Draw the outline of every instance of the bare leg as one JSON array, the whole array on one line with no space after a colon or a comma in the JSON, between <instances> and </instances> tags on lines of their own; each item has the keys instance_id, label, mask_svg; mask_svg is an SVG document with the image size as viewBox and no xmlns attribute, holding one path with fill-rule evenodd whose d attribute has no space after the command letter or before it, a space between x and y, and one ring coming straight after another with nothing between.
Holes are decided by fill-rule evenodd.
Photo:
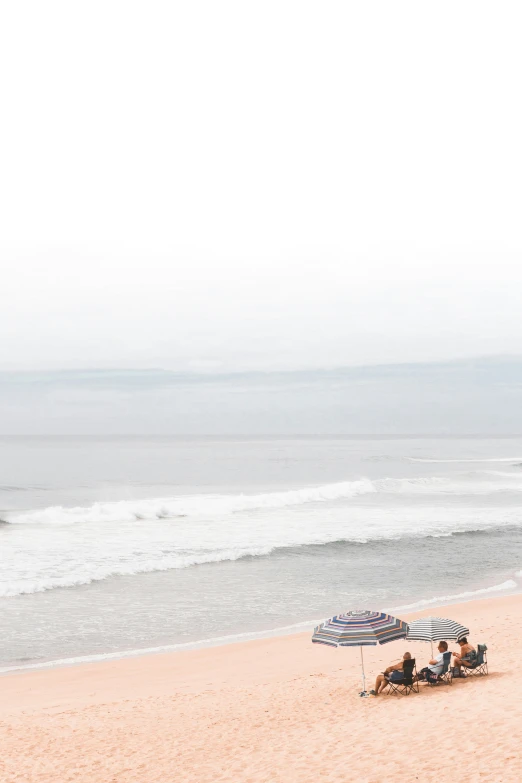
<instances>
[{"instance_id":1,"label":"bare leg","mask_svg":"<svg viewBox=\"0 0 522 783\"><path fill-rule=\"evenodd\" d=\"M377 695L381 692L387 687L388 683L384 675L379 675L377 678L376 684L376 688L375 690Z\"/></svg>"},{"instance_id":2,"label":"bare leg","mask_svg":"<svg viewBox=\"0 0 522 783\"><path fill-rule=\"evenodd\" d=\"M375 695L378 695L383 676L381 673L380 675L378 675L376 679L375 686L374 691L375 689Z\"/></svg>"}]
</instances>

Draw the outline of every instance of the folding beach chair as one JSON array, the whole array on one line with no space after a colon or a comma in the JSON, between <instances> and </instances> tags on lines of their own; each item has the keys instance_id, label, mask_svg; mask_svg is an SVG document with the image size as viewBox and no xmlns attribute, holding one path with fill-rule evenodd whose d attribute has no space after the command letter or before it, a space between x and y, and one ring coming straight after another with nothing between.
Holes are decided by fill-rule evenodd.
<instances>
[{"instance_id":1,"label":"folding beach chair","mask_svg":"<svg viewBox=\"0 0 522 783\"><path fill-rule=\"evenodd\" d=\"M472 666L466 666L462 667L462 671L465 672L466 676L473 676L486 675L488 674L487 651L487 645L483 644L477 644L477 658Z\"/></svg>"},{"instance_id":2,"label":"folding beach chair","mask_svg":"<svg viewBox=\"0 0 522 783\"><path fill-rule=\"evenodd\" d=\"M419 688L418 681L416 681L417 674L416 670L415 659L403 660L403 675L402 679L394 681L388 679L389 694L408 695L412 692L419 693Z\"/></svg>"},{"instance_id":3,"label":"folding beach chair","mask_svg":"<svg viewBox=\"0 0 522 783\"><path fill-rule=\"evenodd\" d=\"M442 673L438 675L437 680L432 682L427 680L428 684L432 686L441 684L445 684L452 685L453 676L452 673L451 663L452 651L447 652L443 653L443 668Z\"/></svg>"},{"instance_id":4,"label":"folding beach chair","mask_svg":"<svg viewBox=\"0 0 522 783\"><path fill-rule=\"evenodd\" d=\"M444 667L442 672L439 676L438 682L447 684L452 685L453 676L452 672L451 661L452 653L450 651L443 653L443 661Z\"/></svg>"}]
</instances>

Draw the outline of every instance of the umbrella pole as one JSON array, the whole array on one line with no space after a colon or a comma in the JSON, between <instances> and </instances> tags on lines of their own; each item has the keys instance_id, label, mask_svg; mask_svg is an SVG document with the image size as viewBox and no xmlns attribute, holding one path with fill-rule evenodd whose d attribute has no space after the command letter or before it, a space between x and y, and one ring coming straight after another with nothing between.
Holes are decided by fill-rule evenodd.
<instances>
[{"instance_id":1,"label":"umbrella pole","mask_svg":"<svg viewBox=\"0 0 522 783\"><path fill-rule=\"evenodd\" d=\"M433 642L431 639L431 650L432 660L434 656L433 647Z\"/></svg>"},{"instance_id":2,"label":"umbrella pole","mask_svg":"<svg viewBox=\"0 0 522 783\"><path fill-rule=\"evenodd\" d=\"M360 648L361 652L361 656L362 678L362 684L363 688L361 694L359 694L363 697L364 697L368 696L367 691L366 693L365 681L364 662L363 655L363 649L362 644Z\"/></svg>"}]
</instances>

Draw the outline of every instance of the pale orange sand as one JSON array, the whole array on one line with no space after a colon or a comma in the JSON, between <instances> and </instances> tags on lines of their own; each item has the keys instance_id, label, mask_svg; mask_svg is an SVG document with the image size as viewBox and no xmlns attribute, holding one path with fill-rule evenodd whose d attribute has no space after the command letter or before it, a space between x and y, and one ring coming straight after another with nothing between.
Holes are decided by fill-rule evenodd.
<instances>
[{"instance_id":1,"label":"pale orange sand","mask_svg":"<svg viewBox=\"0 0 522 783\"><path fill-rule=\"evenodd\" d=\"M361 783L436 781L515 783L522 782L522 679L520 672L522 641L522 595L429 610L409 617L438 613L470 625L472 643L485 641L489 646L490 676L454 682L453 686L421 687L420 695L359 699L359 649L333 649L311 644L309 633L220 647L11 675L0 678L0 782L158 783L234 781L238 783L343 781ZM366 651L367 670L371 677L407 648L424 664L429 656L429 644L399 642Z\"/></svg>"}]
</instances>

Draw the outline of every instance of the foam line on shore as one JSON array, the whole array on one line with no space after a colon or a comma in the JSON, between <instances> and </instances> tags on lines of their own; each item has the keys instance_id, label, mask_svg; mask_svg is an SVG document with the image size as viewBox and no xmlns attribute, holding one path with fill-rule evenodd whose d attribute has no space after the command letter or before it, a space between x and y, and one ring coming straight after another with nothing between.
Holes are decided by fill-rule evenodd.
<instances>
[{"instance_id":1,"label":"foam line on shore","mask_svg":"<svg viewBox=\"0 0 522 783\"><path fill-rule=\"evenodd\" d=\"M413 603L395 607L386 611L392 612L421 610L433 605L440 606L445 606L457 602L467 602L471 601L476 597L493 593L503 592L517 589L518 583L513 579L509 579L502 583L497 585L472 591L465 591L456 595L439 596L429 599L424 599Z\"/></svg>"},{"instance_id":2,"label":"foam line on shore","mask_svg":"<svg viewBox=\"0 0 522 783\"><path fill-rule=\"evenodd\" d=\"M14 666L0 667L0 675L6 675L24 671L51 669L135 657L211 647L288 635L301 629L312 629L326 618L313 619L262 631L241 633L183 643L144 648L74 657ZM382 610L393 614L400 611L416 612L429 607L440 608L458 603L470 603L485 597L493 598L500 597L499 593L522 593L522 587L513 578L500 584L472 591L468 591L450 596L439 596L432 599L427 599L411 604ZM522 570L514 575L522 579Z\"/></svg>"},{"instance_id":3,"label":"foam line on shore","mask_svg":"<svg viewBox=\"0 0 522 783\"><path fill-rule=\"evenodd\" d=\"M289 625L263 631L255 631L223 636L183 643L157 646L148 648L139 648L130 650L81 656L16 666L0 667L0 674L6 674L21 671L46 669L107 661L139 656L198 649L206 647L218 646L278 636L288 635L300 628L313 628L320 620L304 621Z\"/></svg>"}]
</instances>

